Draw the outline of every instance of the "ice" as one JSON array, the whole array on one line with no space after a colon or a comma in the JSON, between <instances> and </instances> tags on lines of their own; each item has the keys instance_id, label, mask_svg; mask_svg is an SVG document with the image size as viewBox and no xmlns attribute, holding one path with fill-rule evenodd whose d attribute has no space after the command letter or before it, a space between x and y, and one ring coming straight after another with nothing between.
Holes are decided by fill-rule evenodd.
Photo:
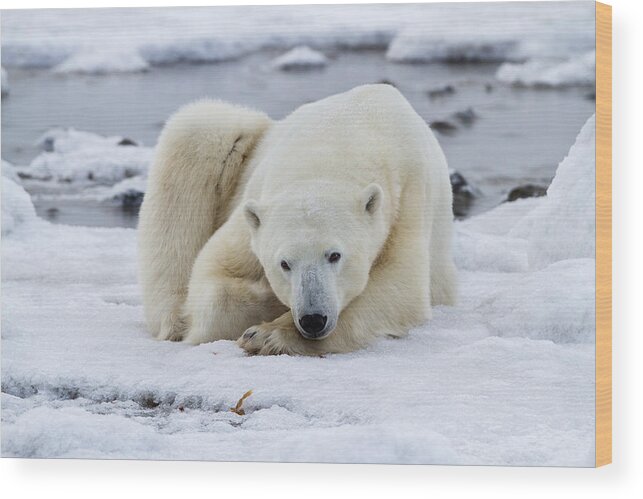
<instances>
[{"instance_id":1,"label":"ice","mask_svg":"<svg viewBox=\"0 0 643 499\"><path fill-rule=\"evenodd\" d=\"M595 81L595 61L596 57L595 50L580 56L564 60L534 60L519 64L507 63L502 64L496 74L496 78L502 82L516 85L542 87L561 87L579 85L593 85Z\"/></svg>"},{"instance_id":2,"label":"ice","mask_svg":"<svg viewBox=\"0 0 643 499\"><path fill-rule=\"evenodd\" d=\"M53 68L53 71L57 73L76 73L97 74L119 72L137 72L147 70L149 66L148 62L135 50L115 50L102 52L94 49L90 49L86 51L81 51L72 55L64 61Z\"/></svg>"},{"instance_id":3,"label":"ice","mask_svg":"<svg viewBox=\"0 0 643 499\"><path fill-rule=\"evenodd\" d=\"M432 320L403 339L382 339L363 351L320 358L288 357L247 357L233 342L223 341L197 346L153 340L145 330L136 267L136 231L131 229L76 227L52 224L37 218L27 193L6 174L2 180L2 452L4 456L408 463L580 466L594 465L594 260L588 244L593 238L593 117L585 126L559 169L546 197L505 203L489 212L456 224L456 257L461 293L456 307L435 307ZM55 130L43 137L52 172L109 172L109 166L93 169L72 167L81 150L101 153L119 174L102 174L112 180L123 176L114 155L145 148L116 145L119 140L76 131ZM143 175L103 188L101 192L141 188ZM229 411L250 388L254 393L244 402L244 417Z\"/></svg>"},{"instance_id":4,"label":"ice","mask_svg":"<svg viewBox=\"0 0 643 499\"><path fill-rule=\"evenodd\" d=\"M318 51L316 51L307 46L299 46L283 54L272 61L272 65L274 68L283 70L312 68L325 66L327 64L328 60L324 54Z\"/></svg>"},{"instance_id":5,"label":"ice","mask_svg":"<svg viewBox=\"0 0 643 499\"><path fill-rule=\"evenodd\" d=\"M91 133L71 129L53 129L44 134L39 142L45 151L39 155L27 166L19 169L20 175L26 178L45 181L85 183L113 184L123 179L146 173L152 158L153 150L145 147L132 145L119 145L124 141L123 137L105 137Z\"/></svg>"},{"instance_id":6,"label":"ice","mask_svg":"<svg viewBox=\"0 0 643 499\"><path fill-rule=\"evenodd\" d=\"M590 2L551 2L545 9L542 3L524 4L507 3L404 5L361 5L247 6L204 8L114 9L96 11L89 9L6 11L2 17L2 48L3 66L56 67L58 71L78 71L95 73L142 70L148 65L182 62L217 62L237 58L262 49L288 50L303 45L326 51L342 48L388 49L388 58L399 62L524 60L534 57L571 56L591 50L594 45L594 5Z\"/></svg>"}]
</instances>

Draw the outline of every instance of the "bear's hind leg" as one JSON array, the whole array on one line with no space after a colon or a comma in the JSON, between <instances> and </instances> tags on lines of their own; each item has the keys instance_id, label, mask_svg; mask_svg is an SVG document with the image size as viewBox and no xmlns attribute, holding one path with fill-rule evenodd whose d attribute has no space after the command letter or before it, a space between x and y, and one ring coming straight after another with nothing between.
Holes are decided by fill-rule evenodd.
<instances>
[{"instance_id":1,"label":"bear's hind leg","mask_svg":"<svg viewBox=\"0 0 643 499\"><path fill-rule=\"evenodd\" d=\"M183 107L166 124L156 147L155 157L149 173L147 188L140 213L138 229L139 251L139 281L141 285L146 322L149 332L160 340L178 339L182 336L181 311L188 292L188 284L193 264L200 250L226 220L234 208L234 198L240 188L245 171L256 146L271 123L265 114L216 101L203 100Z\"/></svg>"}]
</instances>

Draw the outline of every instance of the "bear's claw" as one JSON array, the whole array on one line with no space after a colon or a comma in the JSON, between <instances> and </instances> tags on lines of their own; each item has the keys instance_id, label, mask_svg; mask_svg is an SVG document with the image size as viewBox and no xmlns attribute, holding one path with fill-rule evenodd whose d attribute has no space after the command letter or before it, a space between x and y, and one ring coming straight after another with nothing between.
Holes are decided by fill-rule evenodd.
<instances>
[{"instance_id":1,"label":"bear's claw","mask_svg":"<svg viewBox=\"0 0 643 499\"><path fill-rule=\"evenodd\" d=\"M264 325L252 327L245 331L238 340L237 344L246 351L249 355L276 355L287 352L278 337L279 331L269 327L269 323Z\"/></svg>"},{"instance_id":2,"label":"bear's claw","mask_svg":"<svg viewBox=\"0 0 643 499\"><path fill-rule=\"evenodd\" d=\"M310 343L299 336L291 319L281 321L278 319L270 323L266 323L252 327L246 330L237 341L238 345L251 355L279 355L283 354L296 355L311 355L306 347Z\"/></svg>"}]
</instances>

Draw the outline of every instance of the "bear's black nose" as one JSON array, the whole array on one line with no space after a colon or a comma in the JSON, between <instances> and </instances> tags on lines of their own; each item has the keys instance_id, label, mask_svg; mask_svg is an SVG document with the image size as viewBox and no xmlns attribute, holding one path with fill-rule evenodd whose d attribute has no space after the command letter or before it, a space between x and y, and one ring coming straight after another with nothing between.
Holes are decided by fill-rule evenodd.
<instances>
[{"instance_id":1,"label":"bear's black nose","mask_svg":"<svg viewBox=\"0 0 643 499\"><path fill-rule=\"evenodd\" d=\"M302 328L305 332L314 337L323 330L327 322L327 317L319 314L313 314L309 315L304 315L299 321Z\"/></svg>"}]
</instances>

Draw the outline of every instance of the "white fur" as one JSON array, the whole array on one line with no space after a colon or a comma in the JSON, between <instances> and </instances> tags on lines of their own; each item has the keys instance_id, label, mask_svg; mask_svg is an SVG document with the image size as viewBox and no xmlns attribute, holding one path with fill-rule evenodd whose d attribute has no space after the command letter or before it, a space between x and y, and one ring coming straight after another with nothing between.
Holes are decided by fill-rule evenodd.
<instances>
[{"instance_id":1,"label":"white fur","mask_svg":"<svg viewBox=\"0 0 643 499\"><path fill-rule=\"evenodd\" d=\"M258 140L270 123L269 118L263 114L220 102L204 100L185 106L168 120L158 142L139 221L139 271L143 292L146 320L150 332L160 339L180 339L182 334L181 319L181 308L185 300L191 269L197 254L212 235L226 220L233 206L232 199L239 186L246 160Z\"/></svg>"},{"instance_id":2,"label":"white fur","mask_svg":"<svg viewBox=\"0 0 643 499\"><path fill-rule=\"evenodd\" d=\"M454 303L456 279L451 253L452 203L446 160L433 134L398 91L387 85L368 85L303 106L282 121L272 123L263 115L217 102L196 103L178 112L162 132L141 215L141 269L148 326L156 336L198 343L222 339L236 339L250 353L319 355L328 352L347 352L362 347L381 335L401 336L430 317L430 305ZM308 313L321 313L329 319L321 340L306 339L299 320ZM337 262L328 261L332 252L342 255Z\"/></svg>"}]
</instances>

